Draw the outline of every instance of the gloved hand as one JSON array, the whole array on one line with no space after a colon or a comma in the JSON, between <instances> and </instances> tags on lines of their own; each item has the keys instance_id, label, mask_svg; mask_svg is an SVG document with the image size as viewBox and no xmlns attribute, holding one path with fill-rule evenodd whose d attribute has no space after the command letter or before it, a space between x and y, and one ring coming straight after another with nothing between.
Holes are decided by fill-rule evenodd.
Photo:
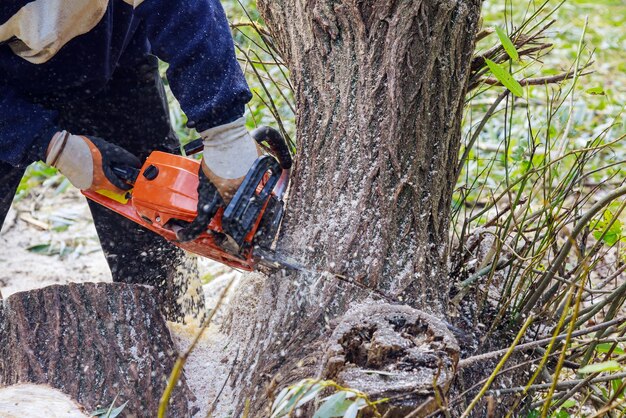
<instances>
[{"instance_id":1,"label":"gloved hand","mask_svg":"<svg viewBox=\"0 0 626 418\"><path fill-rule=\"evenodd\" d=\"M117 200L123 200L126 191L132 187L115 174L112 166L140 168L142 163L133 154L118 146L96 137L74 135L62 130L54 135L48 146L46 154L46 163L59 169L74 186L82 190L91 190Z\"/></svg>"},{"instance_id":2,"label":"gloved hand","mask_svg":"<svg viewBox=\"0 0 626 418\"><path fill-rule=\"evenodd\" d=\"M204 149L201 167L204 174L216 187L226 205L230 202L252 165L261 153L256 143L245 128L245 118L241 117L235 121L206 130L200 133L204 144Z\"/></svg>"},{"instance_id":3,"label":"gloved hand","mask_svg":"<svg viewBox=\"0 0 626 418\"><path fill-rule=\"evenodd\" d=\"M228 205L243 181L250 168L260 154L257 144L247 131L245 127L245 120L243 117L235 121L200 132L204 145L203 158L200 166L198 192L197 217L190 225L177 231L177 238L183 242L195 239L198 235L204 231L212 218L220 207Z\"/></svg>"},{"instance_id":4,"label":"gloved hand","mask_svg":"<svg viewBox=\"0 0 626 418\"><path fill-rule=\"evenodd\" d=\"M198 213L196 219L188 226L175 232L180 241L189 241L194 239L203 232L219 208L228 205L237 191L248 171L260 153L255 142L246 129L244 118L240 118L235 121L209 129L200 133L204 147L198 180Z\"/></svg>"}]
</instances>

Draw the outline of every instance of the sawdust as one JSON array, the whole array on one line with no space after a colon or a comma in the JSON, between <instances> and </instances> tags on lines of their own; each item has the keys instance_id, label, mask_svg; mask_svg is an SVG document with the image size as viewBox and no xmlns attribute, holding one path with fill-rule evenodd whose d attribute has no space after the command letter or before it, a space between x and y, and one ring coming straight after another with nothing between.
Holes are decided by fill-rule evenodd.
<instances>
[{"instance_id":1,"label":"sawdust","mask_svg":"<svg viewBox=\"0 0 626 418\"><path fill-rule=\"evenodd\" d=\"M219 417L228 416L228 400L232 399L233 390L229 378L238 354L236 345L227 343L226 336L218 331L218 326L214 325L206 329L195 348L189 355L184 367L184 374L189 387L196 397L196 406L198 410L195 417L207 417L208 412L212 410L212 416ZM176 323L168 323L174 343L180 353L185 353L200 329L197 325L184 325ZM213 404L217 399L221 400L214 407Z\"/></svg>"},{"instance_id":2,"label":"sawdust","mask_svg":"<svg viewBox=\"0 0 626 418\"><path fill-rule=\"evenodd\" d=\"M239 346L237 341L229 340L227 336L221 332L221 326L226 317L230 302L241 279L241 273L228 269L224 274L216 278L203 287L207 310L218 309L209 327L205 329L193 351L189 352L184 368L184 374L188 385L196 397L197 417L207 417L210 412L212 417L226 417L232 415L231 407L234 396L233 386L230 380L231 374L239 358ZM167 322L176 348L181 355L187 352L194 339L201 332L200 321L184 324ZM235 281L229 293L218 308L217 303L225 288L231 281ZM221 265L210 264L210 270L215 271L221 269Z\"/></svg>"}]
</instances>

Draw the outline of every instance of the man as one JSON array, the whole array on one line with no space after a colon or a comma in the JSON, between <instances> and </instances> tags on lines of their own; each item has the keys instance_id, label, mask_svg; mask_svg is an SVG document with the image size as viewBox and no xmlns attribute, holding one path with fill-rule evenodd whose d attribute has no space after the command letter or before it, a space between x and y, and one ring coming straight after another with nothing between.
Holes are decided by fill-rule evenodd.
<instances>
[{"instance_id":1,"label":"man","mask_svg":"<svg viewBox=\"0 0 626 418\"><path fill-rule=\"evenodd\" d=\"M168 148L177 143L169 122L167 104L157 69L157 57L170 64L167 75L172 90L188 117L190 127L195 127L204 139L202 171L215 185L224 201L229 201L258 154L256 146L244 126L244 109L251 95L235 56L231 33L221 4L216 0L13 0L0 3L0 227L27 164L40 159L57 168L78 188L90 189L117 199L129 187L112 170L113 165L138 166L151 150ZM102 207L89 202L101 244L115 281L150 284L158 288L165 301L176 301L178 289L171 285L176 279L186 281L196 272L183 270L184 253L166 241ZM175 304L170 304L166 313L170 319L180 319L181 311Z\"/></svg>"}]
</instances>

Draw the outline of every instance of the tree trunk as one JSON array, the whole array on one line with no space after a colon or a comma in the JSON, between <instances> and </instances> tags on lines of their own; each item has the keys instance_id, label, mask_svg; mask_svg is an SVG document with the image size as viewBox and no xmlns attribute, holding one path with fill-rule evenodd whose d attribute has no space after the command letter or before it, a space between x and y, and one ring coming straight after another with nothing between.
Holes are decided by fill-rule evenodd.
<instances>
[{"instance_id":1,"label":"tree trunk","mask_svg":"<svg viewBox=\"0 0 626 418\"><path fill-rule=\"evenodd\" d=\"M246 400L251 400L251 411L265 411L274 390L303 377L342 377L356 372L353 367L401 370L416 377L418 372L397 360L419 347L441 359L453 375L459 349L441 321L445 317L449 291L446 263L450 208L460 141L460 125L480 9L480 0L377 1L323 0L259 0L259 7L289 67L296 93L298 154L278 252L290 255L308 267L308 272L276 274L266 279L256 276L246 279L231 312L229 334L241 344L248 362L238 367L233 386L239 389L239 412ZM346 352L362 350L376 361L358 361ZM420 377L432 387L433 362L421 364L431 370ZM387 388L394 393L411 391L403 383ZM377 357L374 348L381 340L387 354ZM439 335L438 344L430 345L425 335ZM338 362L330 361L338 351L345 354ZM413 406L430 397L413 397ZM375 299L386 303L375 309L371 305ZM441 388L448 387L443 378Z\"/></svg>"},{"instance_id":2,"label":"tree trunk","mask_svg":"<svg viewBox=\"0 0 626 418\"><path fill-rule=\"evenodd\" d=\"M66 393L89 412L108 406L115 401L117 407L128 400L124 416L156 416L159 401L177 355L171 338L152 291L148 287L115 283L85 283L62 286L56 285L11 295L0 306L0 387L23 383L47 385ZM169 409L171 416L182 417L191 415L190 405L195 399L183 378L174 391Z\"/></svg>"}]
</instances>

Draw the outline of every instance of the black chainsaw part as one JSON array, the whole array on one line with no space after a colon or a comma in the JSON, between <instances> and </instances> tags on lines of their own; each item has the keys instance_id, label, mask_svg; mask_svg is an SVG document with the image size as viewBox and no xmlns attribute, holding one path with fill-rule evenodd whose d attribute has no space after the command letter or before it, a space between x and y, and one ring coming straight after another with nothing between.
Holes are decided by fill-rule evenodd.
<instances>
[{"instance_id":1,"label":"black chainsaw part","mask_svg":"<svg viewBox=\"0 0 626 418\"><path fill-rule=\"evenodd\" d=\"M147 180L151 181L155 179L158 175L159 171L158 167L154 166L155 165L150 165L144 170L142 174Z\"/></svg>"},{"instance_id":2,"label":"black chainsaw part","mask_svg":"<svg viewBox=\"0 0 626 418\"><path fill-rule=\"evenodd\" d=\"M133 185L136 181L136 180L140 173L140 169L128 166L112 166L112 170L115 174L118 177L128 184Z\"/></svg>"},{"instance_id":3,"label":"black chainsaw part","mask_svg":"<svg viewBox=\"0 0 626 418\"><path fill-rule=\"evenodd\" d=\"M282 173L280 165L273 157L266 155L256 160L230 203L225 210L222 219L222 226L225 232L231 236L240 247L243 245L246 236L252 229L256 223L263 208ZM257 194L257 189L263 180L266 173L270 173L261 191Z\"/></svg>"},{"instance_id":4,"label":"black chainsaw part","mask_svg":"<svg viewBox=\"0 0 626 418\"><path fill-rule=\"evenodd\" d=\"M272 153L279 161L281 168L287 170L291 168L292 164L292 157L288 146L285 140L278 130L267 126L262 126L251 132L251 135L258 144L265 142L267 143Z\"/></svg>"},{"instance_id":5,"label":"black chainsaw part","mask_svg":"<svg viewBox=\"0 0 626 418\"><path fill-rule=\"evenodd\" d=\"M255 238L255 245L269 247L273 241L281 221L284 210L282 201L274 197L271 193L278 181L282 173L282 169L287 170L292 167L292 157L287 143L278 131L270 127L263 126L254 130L251 135L257 143L267 143L271 152L278 160L268 155L259 158L252 166L231 202L225 210L222 219L222 226L224 230L241 248L246 237L255 225L266 202L268 203ZM220 206L223 202L216 189L204 175L201 170L199 192L198 215L193 221L177 233L178 239L182 242L194 240L203 232L207 230L208 225ZM202 151L204 146L202 138L198 138L185 145L182 149L186 155L192 155ZM269 176L260 194L256 191L267 172Z\"/></svg>"},{"instance_id":6,"label":"black chainsaw part","mask_svg":"<svg viewBox=\"0 0 626 418\"><path fill-rule=\"evenodd\" d=\"M204 174L203 170L199 170L198 202L197 207L197 215L195 219L177 232L177 237L180 242L185 242L193 240L206 231L211 220L216 213L219 207L223 206L224 202L217 189Z\"/></svg>"},{"instance_id":7,"label":"black chainsaw part","mask_svg":"<svg viewBox=\"0 0 626 418\"><path fill-rule=\"evenodd\" d=\"M201 138L197 138L186 144L183 148L185 155L189 156L197 153L202 151L204 147L203 139ZM178 153L180 154L180 149Z\"/></svg>"},{"instance_id":8,"label":"black chainsaw part","mask_svg":"<svg viewBox=\"0 0 626 418\"><path fill-rule=\"evenodd\" d=\"M263 248L270 248L278 231L284 212L284 204L282 200L278 200L275 196L270 196L269 200L256 233L253 241L256 246Z\"/></svg>"}]
</instances>

